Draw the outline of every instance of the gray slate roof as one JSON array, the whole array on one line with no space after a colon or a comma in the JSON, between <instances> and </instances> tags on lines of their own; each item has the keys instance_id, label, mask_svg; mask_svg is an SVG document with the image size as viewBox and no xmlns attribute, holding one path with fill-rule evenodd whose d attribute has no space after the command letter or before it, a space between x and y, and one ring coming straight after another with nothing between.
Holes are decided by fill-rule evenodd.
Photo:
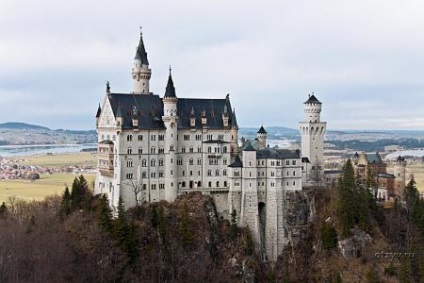
<instances>
[{"instance_id":1,"label":"gray slate roof","mask_svg":"<svg viewBox=\"0 0 424 283\"><path fill-rule=\"evenodd\" d=\"M177 98L173 81L172 76L173 75L169 74L168 80L165 93L164 98Z\"/></svg>"},{"instance_id":2,"label":"gray slate roof","mask_svg":"<svg viewBox=\"0 0 424 283\"><path fill-rule=\"evenodd\" d=\"M316 95L312 95L310 96L309 96L308 100L303 103L305 104L312 103L316 103L321 104L321 102L314 96Z\"/></svg>"},{"instance_id":3,"label":"gray slate roof","mask_svg":"<svg viewBox=\"0 0 424 283\"><path fill-rule=\"evenodd\" d=\"M134 59L139 60L140 60L143 65L149 65L148 59L147 57L147 53L145 50L144 42L143 41L142 34L140 34L140 39L138 47L137 46L136 54Z\"/></svg>"},{"instance_id":4,"label":"gray slate roof","mask_svg":"<svg viewBox=\"0 0 424 283\"><path fill-rule=\"evenodd\" d=\"M125 129L133 128L132 124L133 110L136 106L139 128L146 129L166 129L162 120L163 112L163 103L162 98L157 95L144 95L115 93L110 93L108 96L115 117L121 116L123 119L122 127ZM231 121L233 116L231 105L229 99L203 99L179 98L177 102L177 109L179 118L178 123L178 128L191 128L190 121L191 110L194 109L195 125L195 129L202 129L201 118L202 114L206 114L207 122L206 126L211 129L217 129L224 128L222 116L224 110L224 106L227 106L227 112L230 118L229 124L231 125Z\"/></svg>"},{"instance_id":5,"label":"gray slate roof","mask_svg":"<svg viewBox=\"0 0 424 283\"><path fill-rule=\"evenodd\" d=\"M99 103L98 109L96 114L96 118L99 118L101 113L101 108Z\"/></svg>"},{"instance_id":6,"label":"gray slate roof","mask_svg":"<svg viewBox=\"0 0 424 283\"><path fill-rule=\"evenodd\" d=\"M258 151L257 152L257 159L296 159L300 158L300 156L298 152L292 150L284 149L269 148L265 148Z\"/></svg>"},{"instance_id":7,"label":"gray slate roof","mask_svg":"<svg viewBox=\"0 0 424 283\"><path fill-rule=\"evenodd\" d=\"M262 134L267 134L267 133L263 126L261 126L257 133Z\"/></svg>"},{"instance_id":8,"label":"gray slate roof","mask_svg":"<svg viewBox=\"0 0 424 283\"><path fill-rule=\"evenodd\" d=\"M139 128L148 129L166 129L162 120L163 112L163 106L161 98L157 95L146 95L124 94L113 93L107 94L115 117L121 116L123 119L122 127L125 129L133 128L132 123L133 106L137 107L138 117Z\"/></svg>"},{"instance_id":9,"label":"gray slate roof","mask_svg":"<svg viewBox=\"0 0 424 283\"><path fill-rule=\"evenodd\" d=\"M228 166L229 167L234 167L232 168L239 167L243 167L243 164L239 156L237 155L236 154L235 161L233 163Z\"/></svg>"},{"instance_id":10,"label":"gray slate roof","mask_svg":"<svg viewBox=\"0 0 424 283\"><path fill-rule=\"evenodd\" d=\"M366 153L365 156L368 162L368 163L379 164L383 164L383 161L379 153L377 152L375 153Z\"/></svg>"},{"instance_id":11,"label":"gray slate roof","mask_svg":"<svg viewBox=\"0 0 424 283\"><path fill-rule=\"evenodd\" d=\"M227 112L230 118L229 123L230 126L233 118L231 104L229 99L205 99L183 98L179 98L177 102L177 109L179 118L178 127L181 128L191 128L190 123L191 112L192 108L194 111L195 122L195 126L198 130L202 128L201 119L203 113L207 119L207 127L213 129L224 128L222 116L224 112L224 106L227 106Z\"/></svg>"}]
</instances>

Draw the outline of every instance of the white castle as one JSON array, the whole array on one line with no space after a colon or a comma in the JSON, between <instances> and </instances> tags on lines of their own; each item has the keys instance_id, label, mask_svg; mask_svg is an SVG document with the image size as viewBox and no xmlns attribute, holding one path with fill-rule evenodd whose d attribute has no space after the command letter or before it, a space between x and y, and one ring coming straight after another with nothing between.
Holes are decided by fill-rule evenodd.
<instances>
[{"instance_id":1,"label":"white castle","mask_svg":"<svg viewBox=\"0 0 424 283\"><path fill-rule=\"evenodd\" d=\"M99 194L106 194L112 207L116 209L120 197L127 208L145 202L174 201L179 195L197 191L210 196L214 199L218 213L223 217L229 219L231 214L235 213L238 225L248 227L251 231L258 250L266 259L275 260L289 240L286 225L286 193L302 191L302 182L308 182L313 170L321 171L323 167L323 136L325 132L325 123L320 121L321 103L312 95L305 103L305 121L299 124L302 135L302 157L298 151L267 147L267 133L263 127L259 129L256 140L238 143L238 126L235 113L228 95L220 99L181 98L177 95L170 70L165 92L162 97L149 91L149 83L151 72L141 34L140 39L131 73L134 85L133 91L129 93L112 93L108 82L103 102L99 106L96 117L96 126L98 137L98 165L94 193Z\"/></svg>"}]
</instances>

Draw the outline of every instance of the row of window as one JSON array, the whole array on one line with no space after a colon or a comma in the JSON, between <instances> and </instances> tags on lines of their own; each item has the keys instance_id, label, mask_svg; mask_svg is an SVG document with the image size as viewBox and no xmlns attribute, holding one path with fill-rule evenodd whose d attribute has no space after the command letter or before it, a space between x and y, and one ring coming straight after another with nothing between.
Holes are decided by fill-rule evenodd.
<instances>
[{"instance_id":1,"label":"row of window","mask_svg":"<svg viewBox=\"0 0 424 283\"><path fill-rule=\"evenodd\" d=\"M158 174L159 179L164 177L164 173L165 172L161 171ZM151 172L150 174L150 178L156 178L156 172ZM127 179L132 179L133 177L133 173L128 173L127 175ZM213 176L213 171L212 170L208 170L207 173L208 176ZM214 176L220 176L220 170L216 170L214 171L215 175ZM222 170L222 176L227 176L227 170L223 169L225 170ZM147 172L143 171L145 172L142 172L142 178L147 178ZM193 171L189 171L189 176L194 176L194 172ZM185 170L184 170L181 172L183 177L185 177ZM196 175L201 176L201 171L197 171L198 174ZM171 169L170 174L173 175L173 171Z\"/></svg>"},{"instance_id":2,"label":"row of window","mask_svg":"<svg viewBox=\"0 0 424 283\"><path fill-rule=\"evenodd\" d=\"M240 182L234 182L234 186L238 187L239 185L240 187ZM265 185L264 182L258 182L258 186L263 186ZM271 182L270 185L271 187L275 187L275 183L273 182ZM293 181L292 184L294 186L296 186L296 181ZM290 186L290 182L286 182L286 185L289 186ZM249 183L249 187L251 187L251 185L253 184Z\"/></svg>"},{"instance_id":3,"label":"row of window","mask_svg":"<svg viewBox=\"0 0 424 283\"><path fill-rule=\"evenodd\" d=\"M126 138L128 142L131 142L133 140L133 136L132 134L128 134ZM159 141L164 141L164 136L165 135L161 134L157 136ZM143 141L143 135L137 135L137 140L139 141ZM156 135L150 135L150 140L152 141L156 141Z\"/></svg>"},{"instance_id":4,"label":"row of window","mask_svg":"<svg viewBox=\"0 0 424 283\"><path fill-rule=\"evenodd\" d=\"M189 187L192 188L193 188L195 182L191 181L189 183ZM186 187L186 182L184 181L180 183L182 188ZM215 187L219 188L221 183L219 182L221 181L216 181L215 185L216 185ZM224 181L223 183L223 187L226 188L228 184L227 181ZM211 188L212 188L212 181L209 181L208 183L208 187ZM198 181L197 183L197 187L201 187L201 181Z\"/></svg>"},{"instance_id":5,"label":"row of window","mask_svg":"<svg viewBox=\"0 0 424 283\"><path fill-rule=\"evenodd\" d=\"M133 154L133 150L132 147L128 147L127 150L127 154L129 155ZM150 152L152 154L156 154L156 147L151 147ZM158 151L159 154L164 154L164 148L162 147L160 147ZM143 148L141 147L138 148L138 153L139 155L143 154ZM214 149L214 153L218 153L220 152L220 148L215 147ZM222 149L222 153L227 153L227 148L225 145ZM186 153L186 148L184 145L181 149L182 154L183 153ZM198 154L202 152L202 148L198 146L197 150ZM189 151L190 153L194 153L194 148L190 146ZM208 147L207 150L208 153L212 153L212 147ZM171 145L170 150L173 150L173 146L172 147Z\"/></svg>"},{"instance_id":6,"label":"row of window","mask_svg":"<svg viewBox=\"0 0 424 283\"><path fill-rule=\"evenodd\" d=\"M283 163L279 160L275 161L271 161L270 163L270 166L281 166L282 164ZM290 163L290 160L286 160L285 164L288 165L290 165L291 162L291 165L295 165L297 164L296 160L292 160ZM265 166L265 161L263 160L258 160L257 163L258 166L263 165L261 166Z\"/></svg>"}]
</instances>

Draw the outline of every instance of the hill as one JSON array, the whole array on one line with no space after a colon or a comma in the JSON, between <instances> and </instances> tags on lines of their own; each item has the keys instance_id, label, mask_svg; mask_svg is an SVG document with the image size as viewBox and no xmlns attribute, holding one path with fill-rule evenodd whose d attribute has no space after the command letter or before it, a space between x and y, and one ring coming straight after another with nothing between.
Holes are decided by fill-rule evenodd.
<instances>
[{"instance_id":1,"label":"hill","mask_svg":"<svg viewBox=\"0 0 424 283\"><path fill-rule=\"evenodd\" d=\"M70 144L93 143L97 142L96 130L83 131L79 130L66 130L64 129L52 130L47 127L17 122L9 122L0 124L0 145L31 145L54 144Z\"/></svg>"},{"instance_id":2,"label":"hill","mask_svg":"<svg viewBox=\"0 0 424 283\"><path fill-rule=\"evenodd\" d=\"M46 127L35 125L25 123L17 122L8 122L6 123L1 123L0 125L0 129L4 129L23 130L43 130L50 131L50 129Z\"/></svg>"}]
</instances>

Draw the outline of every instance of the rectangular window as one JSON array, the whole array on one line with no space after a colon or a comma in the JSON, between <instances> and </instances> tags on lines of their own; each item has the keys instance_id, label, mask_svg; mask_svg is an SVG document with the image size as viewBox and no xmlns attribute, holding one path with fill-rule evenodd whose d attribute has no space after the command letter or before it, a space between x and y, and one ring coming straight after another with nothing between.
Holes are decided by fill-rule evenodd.
<instances>
[{"instance_id":1,"label":"rectangular window","mask_svg":"<svg viewBox=\"0 0 424 283\"><path fill-rule=\"evenodd\" d=\"M164 135L162 134L160 135L158 135L158 140L160 141L164 141Z\"/></svg>"},{"instance_id":2,"label":"rectangular window","mask_svg":"<svg viewBox=\"0 0 424 283\"><path fill-rule=\"evenodd\" d=\"M184 139L185 141L189 141L190 139L190 135L184 135Z\"/></svg>"},{"instance_id":3,"label":"rectangular window","mask_svg":"<svg viewBox=\"0 0 424 283\"><path fill-rule=\"evenodd\" d=\"M151 135L151 141L155 141L156 139L156 135Z\"/></svg>"}]
</instances>

